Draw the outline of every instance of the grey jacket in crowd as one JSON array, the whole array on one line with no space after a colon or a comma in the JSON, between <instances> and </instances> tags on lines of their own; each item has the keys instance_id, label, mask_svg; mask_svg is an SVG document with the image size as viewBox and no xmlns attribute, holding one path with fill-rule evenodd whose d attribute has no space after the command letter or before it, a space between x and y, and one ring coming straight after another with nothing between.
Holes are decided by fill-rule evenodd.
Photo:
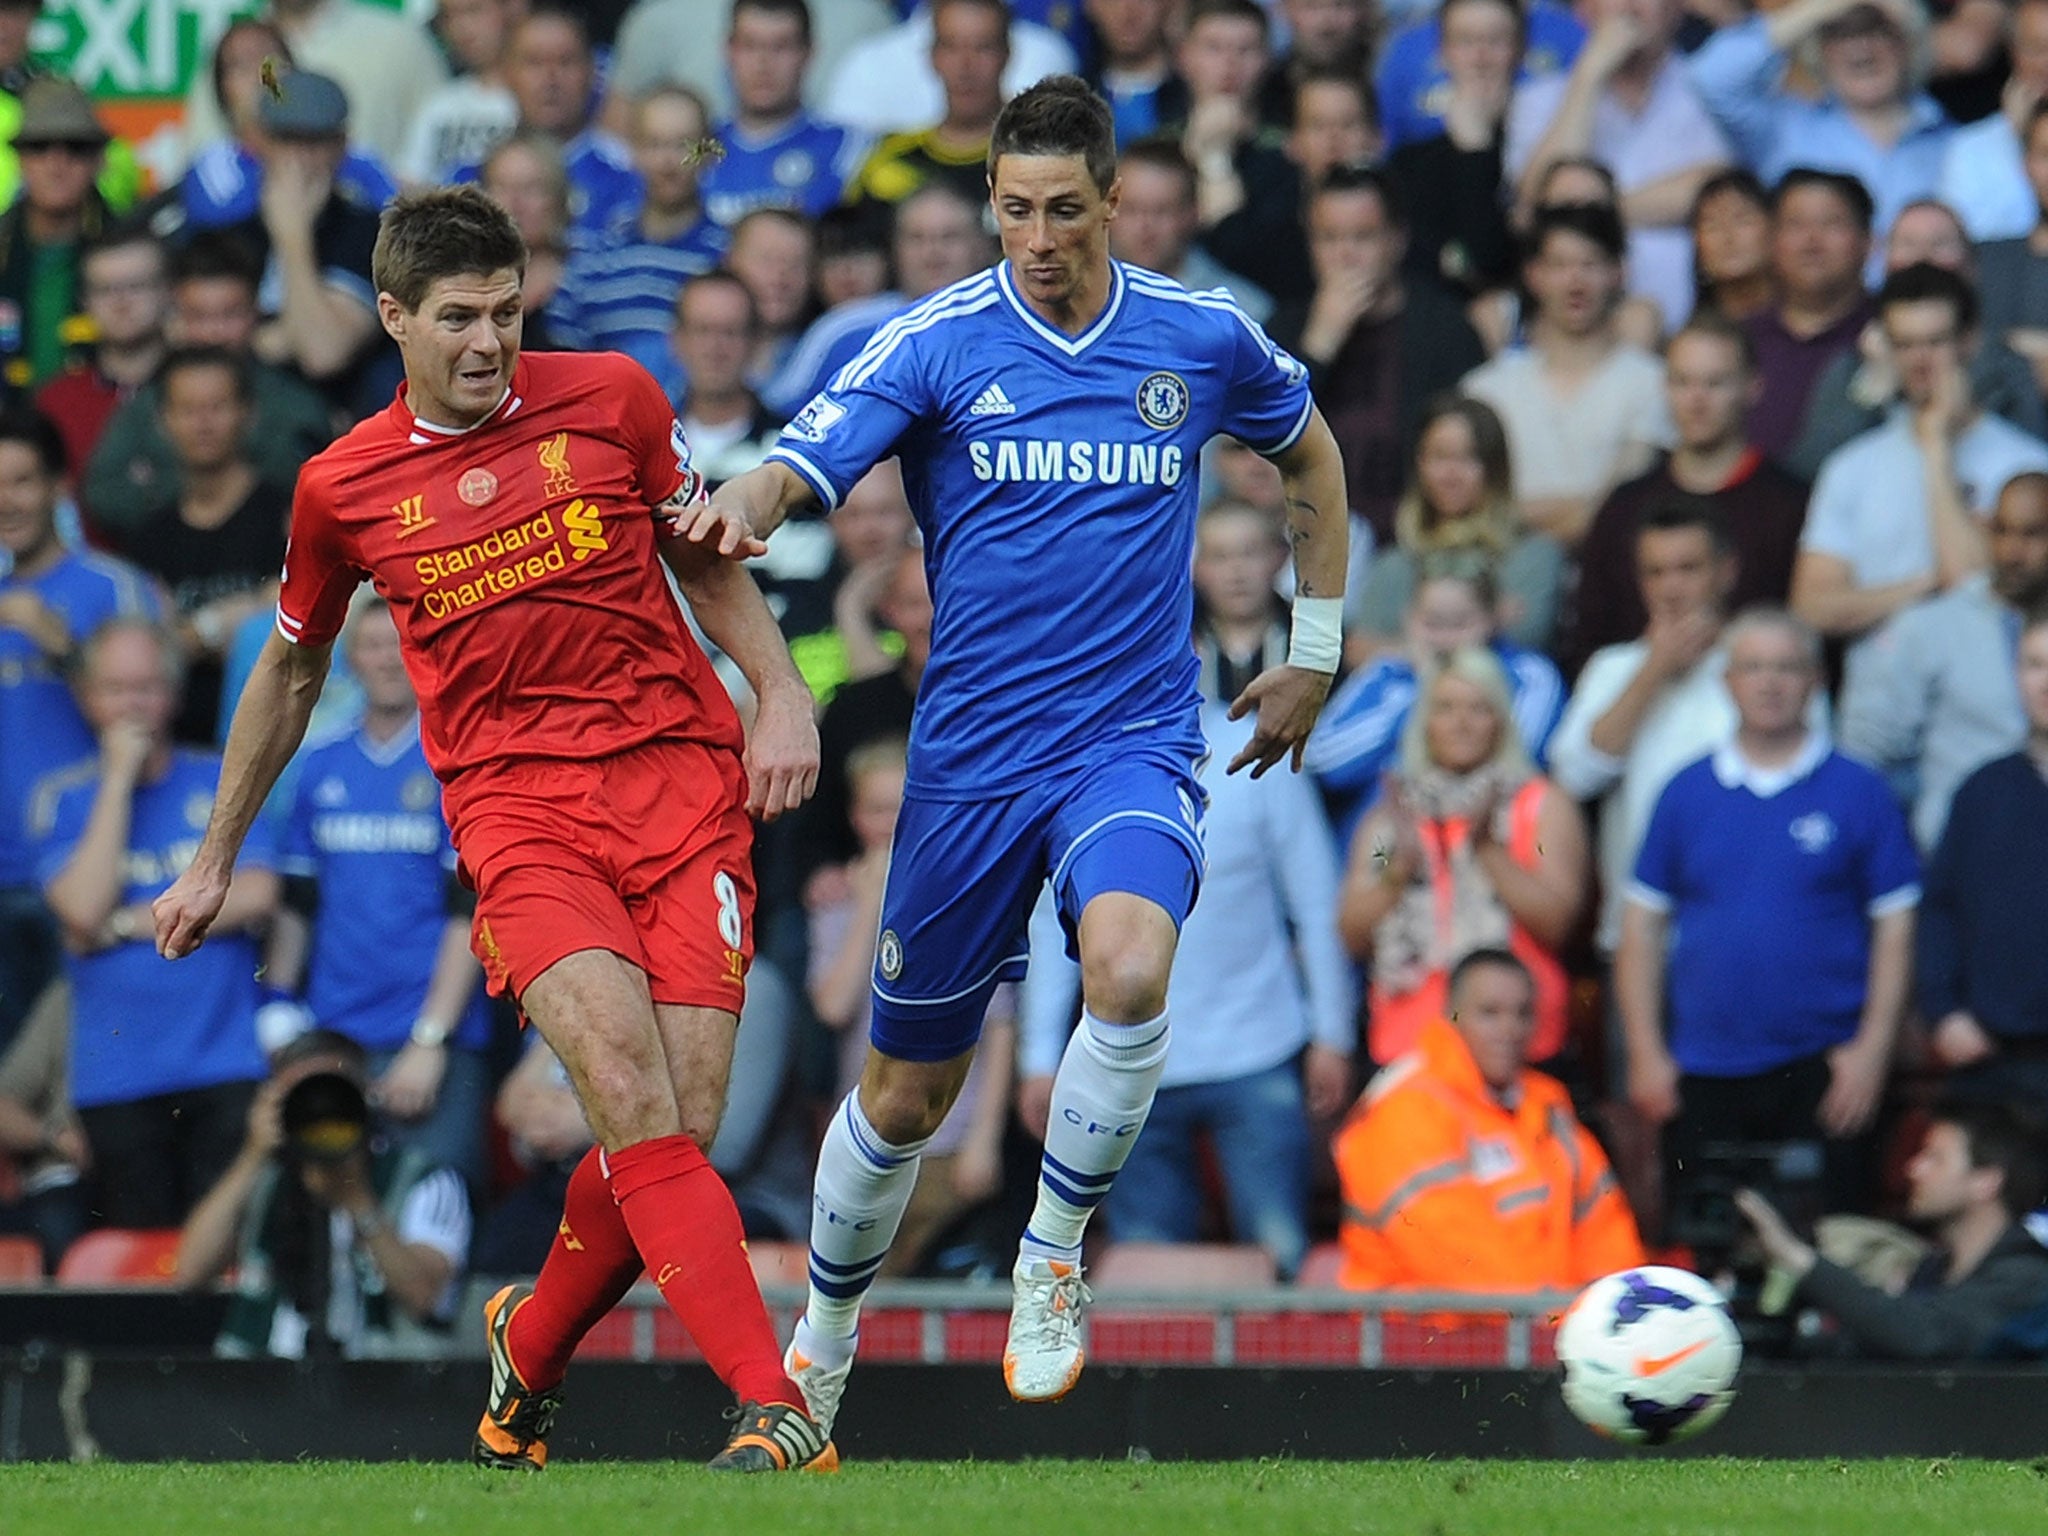
<instances>
[{"instance_id":1,"label":"grey jacket in crowd","mask_svg":"<svg viewBox=\"0 0 2048 1536\"><path fill-rule=\"evenodd\" d=\"M1947 1255L1937 1252L1921 1263L1903 1294L1895 1296L1862 1280L1850 1270L1826 1260L1820 1260L1800 1285L1799 1298L1832 1314L1858 1355L1874 1359L1963 1361L1980 1357L2010 1321L2048 1302L2048 1253L2019 1222L2012 1224L1976 1269L1952 1284L1945 1281Z\"/></svg>"}]
</instances>

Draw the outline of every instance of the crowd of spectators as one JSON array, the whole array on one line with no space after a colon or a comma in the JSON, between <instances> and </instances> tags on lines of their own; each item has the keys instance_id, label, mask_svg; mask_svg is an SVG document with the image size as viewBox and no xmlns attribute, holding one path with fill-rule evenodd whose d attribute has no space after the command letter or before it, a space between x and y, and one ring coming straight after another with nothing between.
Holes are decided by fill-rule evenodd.
<instances>
[{"instance_id":1,"label":"crowd of spectators","mask_svg":"<svg viewBox=\"0 0 2048 1536\"><path fill-rule=\"evenodd\" d=\"M293 1354L430 1348L461 1275L532 1267L587 1134L561 1067L485 994L391 616L366 595L353 610L319 728L248 847L215 940L175 968L154 955L147 904L190 859L214 793L219 735L270 618L298 466L389 398L400 375L368 269L380 205L404 185L477 181L527 238L525 346L625 351L662 382L713 484L759 463L781 427L893 313L996 260L983 165L1004 96L1053 71L1079 71L1113 104L1122 155L1112 254L1235 300L1303 361L1342 450L1354 518L1344 670L1299 776L1208 780L1209 876L1170 989L1177 1042L1152 1120L1105 1213L1109 1238L1259 1244L1284 1278L1341 1233L1347 1284L1490 1290L1563 1288L1689 1235L1701 1170L1800 1148L1830 1211L1929 1223L1943 1263L1872 1290L1747 1196L1759 1250L1857 1338L1902 1339L1920 1308L2048 1303L2048 1264L2021 1221L2041 1186L2031 1120L2048 1102L2048 0L1793 0L1748 11L1738 0L636 0L442 0L428 23L364 0L278 0L220 33L185 105L186 169L151 186L83 91L27 54L29 0L0 8L0 852L0 1223L60 1252L91 1224L184 1228L183 1277L236 1276L233 1347ZM831 518L794 521L754 569L818 703L824 761L816 800L759 837L760 941L718 1163L757 1237L801 1239L815 1130L858 1056L878 903L933 612L902 480L884 465ZM993 1273L1004 1261L1078 990L1055 941L991 1010L982 1061L927 1163L896 1258L908 1272ZM1242 740L1223 706L1285 651L1286 538L1278 475L1237 444L1204 454L1195 627L1213 766ZM1987 1348L2005 1313L1939 1329L1960 1353Z\"/></svg>"}]
</instances>

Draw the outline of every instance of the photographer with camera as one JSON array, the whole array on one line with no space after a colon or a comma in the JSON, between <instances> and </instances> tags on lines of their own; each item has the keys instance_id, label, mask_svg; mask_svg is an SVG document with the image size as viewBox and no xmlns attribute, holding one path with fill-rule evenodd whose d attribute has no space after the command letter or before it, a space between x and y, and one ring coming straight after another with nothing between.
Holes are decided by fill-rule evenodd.
<instances>
[{"instance_id":1,"label":"photographer with camera","mask_svg":"<svg viewBox=\"0 0 2048 1536\"><path fill-rule=\"evenodd\" d=\"M290 1042L252 1103L244 1145L229 1169L183 1226L176 1278L186 1289L204 1288L234 1266L234 1297L215 1348L224 1356L426 1357L447 1352L449 1323L471 1238L471 1211L461 1176L415 1151L396 1151L373 1140L366 1089L367 1059L362 1047L339 1033L316 1029Z\"/></svg>"},{"instance_id":2,"label":"photographer with camera","mask_svg":"<svg viewBox=\"0 0 2048 1536\"><path fill-rule=\"evenodd\" d=\"M1958 1360L1980 1357L2013 1321L2048 1304L2048 1252L2029 1232L2023 1220L2048 1194L2048 1174L2037 1128L2017 1111L1997 1104L1955 1102L1936 1110L1925 1140L1908 1166L1908 1218L1932 1229L1933 1245L1896 1295L1842 1265L1821 1257L1761 1194L1746 1188L1734 1197L1770 1264L1794 1284L1798 1301L1829 1312L1855 1354L1883 1359Z\"/></svg>"}]
</instances>

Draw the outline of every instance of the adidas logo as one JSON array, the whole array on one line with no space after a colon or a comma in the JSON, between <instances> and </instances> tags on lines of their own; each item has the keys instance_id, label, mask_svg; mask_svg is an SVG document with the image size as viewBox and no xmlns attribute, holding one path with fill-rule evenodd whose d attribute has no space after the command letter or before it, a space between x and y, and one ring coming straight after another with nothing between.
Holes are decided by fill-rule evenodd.
<instances>
[{"instance_id":1,"label":"adidas logo","mask_svg":"<svg viewBox=\"0 0 2048 1536\"><path fill-rule=\"evenodd\" d=\"M969 415L980 417L1016 414L1017 408L1008 398L999 384L993 383L975 399L969 409Z\"/></svg>"}]
</instances>

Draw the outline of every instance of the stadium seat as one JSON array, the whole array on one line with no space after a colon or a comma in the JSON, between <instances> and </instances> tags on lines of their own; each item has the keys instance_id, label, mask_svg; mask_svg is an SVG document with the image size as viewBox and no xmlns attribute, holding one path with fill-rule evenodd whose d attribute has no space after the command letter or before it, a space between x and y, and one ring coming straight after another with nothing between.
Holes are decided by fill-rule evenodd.
<instances>
[{"instance_id":1,"label":"stadium seat","mask_svg":"<svg viewBox=\"0 0 2048 1536\"><path fill-rule=\"evenodd\" d=\"M0 1237L0 1284L39 1283L43 1277L43 1262L40 1244L33 1238L17 1236Z\"/></svg>"},{"instance_id":2,"label":"stadium seat","mask_svg":"<svg viewBox=\"0 0 2048 1536\"><path fill-rule=\"evenodd\" d=\"M1144 1243L1135 1242L1110 1245L1088 1272L1091 1288L1106 1295L1115 1291L1192 1292L1265 1288L1276 1283L1276 1270L1269 1253L1252 1245Z\"/></svg>"},{"instance_id":3,"label":"stadium seat","mask_svg":"<svg viewBox=\"0 0 2048 1536\"><path fill-rule=\"evenodd\" d=\"M136 1230L107 1228L87 1233L68 1249L60 1263L57 1279L63 1284L86 1285L169 1285L174 1283L176 1256L180 1235L178 1229Z\"/></svg>"},{"instance_id":4,"label":"stadium seat","mask_svg":"<svg viewBox=\"0 0 2048 1536\"><path fill-rule=\"evenodd\" d=\"M1325 1242L1313 1246L1306 1255L1296 1279L1297 1288L1324 1290L1341 1288L1340 1277L1343 1260L1342 1244L1335 1242Z\"/></svg>"}]
</instances>

